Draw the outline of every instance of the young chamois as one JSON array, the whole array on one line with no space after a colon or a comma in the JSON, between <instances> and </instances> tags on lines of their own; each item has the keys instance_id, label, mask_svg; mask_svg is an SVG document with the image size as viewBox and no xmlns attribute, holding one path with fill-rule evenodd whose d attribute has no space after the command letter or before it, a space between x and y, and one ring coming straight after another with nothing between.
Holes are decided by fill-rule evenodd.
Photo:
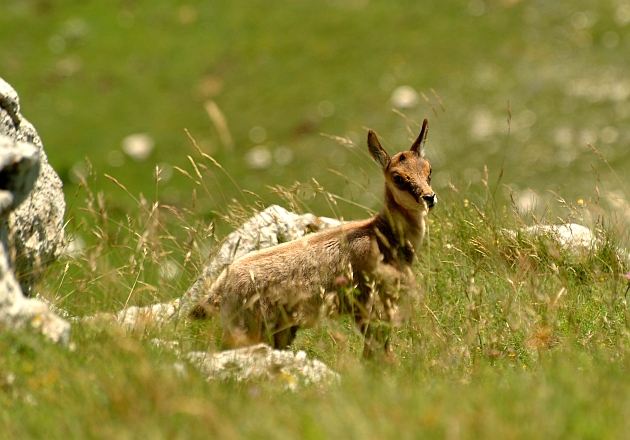
<instances>
[{"instance_id":1,"label":"young chamois","mask_svg":"<svg viewBox=\"0 0 630 440\"><path fill-rule=\"evenodd\" d=\"M370 355L372 338L384 343L385 353L390 354L386 334L374 326L377 321L396 322L397 314L396 301L400 284L408 281L412 261L422 242L425 231L425 217L438 200L431 187L431 166L424 156L424 147L428 130L428 122L425 118L420 134L409 150L391 156L382 148L374 131L368 131L367 143L371 155L381 168L385 177L383 210L371 219L348 222L340 226L248 254L236 260L221 273L204 299L197 304L191 313L193 317L202 318L219 311L223 329L223 347L229 348L265 342L277 348L286 348L294 339L298 328L312 326L323 312L352 314L365 339L364 357Z\"/></svg>"}]
</instances>

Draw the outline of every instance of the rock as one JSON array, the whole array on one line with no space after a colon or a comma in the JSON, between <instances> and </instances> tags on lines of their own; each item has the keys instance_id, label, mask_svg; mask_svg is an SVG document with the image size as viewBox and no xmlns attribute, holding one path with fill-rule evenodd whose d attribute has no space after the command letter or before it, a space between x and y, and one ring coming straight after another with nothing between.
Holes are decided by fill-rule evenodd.
<instances>
[{"instance_id":1,"label":"rock","mask_svg":"<svg viewBox=\"0 0 630 440\"><path fill-rule=\"evenodd\" d=\"M31 191L18 204L14 202L15 208L9 215L0 219L0 230L5 248L11 250L11 255L17 256L10 262L25 293L30 296L34 284L46 266L56 259L63 246L64 237L63 226L65 203L61 180L49 164L41 140L34 127L21 115L19 99L16 91L0 77L0 134L13 140L20 149L27 143L35 146L38 153L38 169L32 168L36 175ZM0 174L0 185L3 185L3 178Z\"/></svg>"},{"instance_id":2,"label":"rock","mask_svg":"<svg viewBox=\"0 0 630 440\"><path fill-rule=\"evenodd\" d=\"M581 251L596 248L598 244L598 240L591 230L584 226L572 223L558 225L542 225L542 224L530 226L520 230L530 236L536 237L543 236L550 238L555 241L564 248L573 251ZM502 232L511 237L516 239L517 232L513 230L503 229Z\"/></svg>"},{"instance_id":3,"label":"rock","mask_svg":"<svg viewBox=\"0 0 630 440\"><path fill-rule=\"evenodd\" d=\"M560 225L534 225L526 228L525 231L529 234L537 236L544 235L551 237L563 247L576 251L592 249L597 247L599 241L589 228L575 223L568 223Z\"/></svg>"},{"instance_id":4,"label":"rock","mask_svg":"<svg viewBox=\"0 0 630 440\"><path fill-rule=\"evenodd\" d=\"M295 391L302 385L311 385L323 388L329 385L339 383L341 379L339 374L331 369L323 362L309 359L304 351L294 352L286 350L274 350L270 346L263 344L219 352L211 353L196 351L186 353L182 352L179 341L169 341L155 338L150 341L155 347L172 352L180 359L185 359L194 366L206 374L207 380L266 381L278 384L283 388ZM173 365L176 371L181 374L186 374L186 366L179 361Z\"/></svg>"},{"instance_id":5,"label":"rock","mask_svg":"<svg viewBox=\"0 0 630 440\"><path fill-rule=\"evenodd\" d=\"M0 243L0 325L7 329L20 330L27 328L33 328L56 342L68 343L69 338L70 324L50 311L44 302L34 299L28 299L24 297L22 290L9 263L9 252L7 244L11 242L12 231L7 229L5 219L12 215L16 206L20 206L32 191L40 168L38 149L35 145L24 142L16 142L6 136L0 136L0 235L2 239Z\"/></svg>"},{"instance_id":6,"label":"rock","mask_svg":"<svg viewBox=\"0 0 630 440\"><path fill-rule=\"evenodd\" d=\"M65 206L60 180L48 163L40 139L32 125L21 116L18 95L4 80L0 79L0 325L3 329L18 330L33 328L56 342L68 343L70 333L70 324L50 311L43 301L25 298L23 292L30 292L41 270L55 259L63 243L63 218Z\"/></svg>"},{"instance_id":7,"label":"rock","mask_svg":"<svg viewBox=\"0 0 630 440\"><path fill-rule=\"evenodd\" d=\"M132 306L124 309L115 314L115 318L118 324L129 331L134 330L142 330L145 326L154 325L159 325L165 323L178 314L180 307L180 300L176 299L168 303L161 303L143 307Z\"/></svg>"},{"instance_id":8,"label":"rock","mask_svg":"<svg viewBox=\"0 0 630 440\"><path fill-rule=\"evenodd\" d=\"M524 228L522 231L531 236L536 237L546 237L557 243L560 247L578 255L583 254L590 251L599 249L604 243L602 237L587 227L573 223L567 223L559 225L534 225ZM614 250L619 261L623 261L626 264L630 264L630 252L626 249L614 246ZM514 238L518 235L514 230L503 230L506 234Z\"/></svg>"},{"instance_id":9,"label":"rock","mask_svg":"<svg viewBox=\"0 0 630 440\"><path fill-rule=\"evenodd\" d=\"M300 385L313 385L323 387L340 381L340 376L321 361L308 359L306 353L302 351L296 353L286 350L275 350L264 343L252 346L210 354L203 352L191 352L186 355L187 359L202 370L207 376L209 380L216 379L225 380L229 379L239 381L262 380L275 382L288 389L294 391L298 389Z\"/></svg>"},{"instance_id":10,"label":"rock","mask_svg":"<svg viewBox=\"0 0 630 440\"><path fill-rule=\"evenodd\" d=\"M68 344L70 337L70 323L51 312L45 302L35 299L25 298L22 293L17 282L10 272L3 271L9 267L1 263L7 260L0 257L0 266L5 266L0 269L0 298L2 302L0 306L0 325L3 330L21 331L27 329L31 329L41 333L55 343Z\"/></svg>"},{"instance_id":11,"label":"rock","mask_svg":"<svg viewBox=\"0 0 630 440\"><path fill-rule=\"evenodd\" d=\"M0 215L7 214L21 204L29 194L34 185L39 169L38 149L35 145L24 142L15 142L10 138L0 135Z\"/></svg>"}]
</instances>

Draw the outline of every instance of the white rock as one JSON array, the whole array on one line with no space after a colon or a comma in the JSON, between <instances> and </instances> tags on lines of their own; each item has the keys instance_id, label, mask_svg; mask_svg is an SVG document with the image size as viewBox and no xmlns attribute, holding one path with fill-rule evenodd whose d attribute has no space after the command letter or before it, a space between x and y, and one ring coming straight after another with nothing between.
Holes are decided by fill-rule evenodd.
<instances>
[{"instance_id":1,"label":"white rock","mask_svg":"<svg viewBox=\"0 0 630 440\"><path fill-rule=\"evenodd\" d=\"M308 359L304 352L295 353L287 350L275 350L264 343L252 346L215 353L193 352L188 353L186 357L193 364L200 368L207 376L209 380L216 379L230 379L238 381L263 380L275 382L287 389L294 391L298 389L300 385L307 385L326 386L340 381L340 376L321 361Z\"/></svg>"},{"instance_id":2,"label":"white rock","mask_svg":"<svg viewBox=\"0 0 630 440\"><path fill-rule=\"evenodd\" d=\"M0 235L5 246L9 245L8 237L11 236L11 245L16 257L13 268L25 293L30 294L33 285L47 266L57 258L64 245L63 223L65 210L65 202L61 180L49 164L40 138L33 126L20 114L19 98L16 91L0 77L0 135L8 137L15 142L16 148L21 149L25 161L26 156L32 157L32 147L36 148L38 159L37 168L33 163L32 172L36 175L30 191L26 194L18 195L19 191L13 191L16 196L15 207L9 215L0 219L0 231L6 231Z\"/></svg>"},{"instance_id":3,"label":"white rock","mask_svg":"<svg viewBox=\"0 0 630 440\"><path fill-rule=\"evenodd\" d=\"M48 163L41 141L34 128L20 113L19 97L10 85L0 78L0 173L1 178L0 206L0 328L19 331L31 327L57 342L68 343L70 324L50 311L46 304L39 300L25 298L23 292L30 293L35 282L44 268L57 257L63 245L63 221L65 202L60 179ZM16 256L11 266L8 256L9 251Z\"/></svg>"},{"instance_id":4,"label":"white rock","mask_svg":"<svg viewBox=\"0 0 630 440\"><path fill-rule=\"evenodd\" d=\"M155 304L150 306L142 307L132 306L124 309L115 314L116 321L123 327L128 330L135 330L140 329L150 325L161 325L165 323L175 316L180 308L180 300L176 299L170 302Z\"/></svg>"},{"instance_id":5,"label":"white rock","mask_svg":"<svg viewBox=\"0 0 630 440\"><path fill-rule=\"evenodd\" d=\"M553 237L561 246L575 250L592 249L598 246L598 240L589 228L575 223L569 223L560 225L535 225L526 228L526 232L535 235L547 235Z\"/></svg>"}]
</instances>

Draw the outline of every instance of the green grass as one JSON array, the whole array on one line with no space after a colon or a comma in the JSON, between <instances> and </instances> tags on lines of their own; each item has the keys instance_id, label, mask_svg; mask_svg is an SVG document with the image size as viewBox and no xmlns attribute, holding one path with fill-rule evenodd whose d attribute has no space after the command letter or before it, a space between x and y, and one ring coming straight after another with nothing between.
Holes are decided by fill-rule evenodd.
<instances>
[{"instance_id":1,"label":"green grass","mask_svg":"<svg viewBox=\"0 0 630 440\"><path fill-rule=\"evenodd\" d=\"M0 17L0 74L20 92L24 113L40 131L52 164L63 178L69 199L74 195L78 182L74 175L87 155L100 173L116 174L134 194L155 192L145 177L158 165L188 166L187 155L195 153L183 129L188 129L206 152L216 157L243 187L267 197L264 188L273 181L286 186L308 174L332 189L341 182L326 170L345 162L348 175L361 176L360 165L319 132L351 137L356 143L364 143L363 125L375 129L390 149L400 149L409 143L404 120L390 111L392 87L407 84L426 95L436 113L420 97L418 106L405 111L416 120L431 119L428 147L436 169L435 182L438 190L452 181L461 186L479 181L487 164L494 179L505 166L504 181L520 195L530 188L545 196L549 190L560 191L567 201L593 198L595 184L612 191L620 185L594 158L585 142L595 144L618 170L628 167L629 118L628 87L623 72L628 69L628 12L616 2L486 2L481 16L470 15L480 2L345 0L313 3L300 1L136 1L123 3L38 1L12 2ZM288 167L275 163L263 171L246 168L244 154L257 144L249 136L251 127L263 126L268 136L261 142L272 150L283 145L293 150L294 160ZM107 155L119 151L123 137L144 131L156 140L156 150L146 162L136 163L129 159L119 168L111 165ZM177 173L160 184L162 201L185 206L191 185ZM226 116L235 148L226 149L202 104L212 98ZM122 199L109 181L99 178L96 188L105 189L112 200ZM227 179L220 175L214 191L234 192ZM325 117L317 111L322 101L333 103L335 112ZM218 206L213 201L201 201L206 217ZM446 108L444 113L431 89L435 90ZM508 137L508 111L512 116Z\"/></svg>"},{"instance_id":2,"label":"green grass","mask_svg":"<svg viewBox=\"0 0 630 440\"><path fill-rule=\"evenodd\" d=\"M482 359L478 360L474 372L465 379L422 370L402 373L393 367L365 368L353 365L342 370L343 380L339 387L324 392L308 389L295 393L280 392L262 384L247 385L207 383L191 368L184 377L176 375L167 363L174 360L125 335L76 331L74 335L82 349L69 355L58 348L24 337L2 337L3 352L12 354L10 362L3 361L3 370L17 373L10 385L4 377L2 400L6 438L138 438L327 438L343 436L349 438L442 438L446 436L460 438L624 438L628 428L628 399L627 362L604 350L596 350L588 355L562 352L547 354L533 371L521 371L520 367L492 366ZM112 363L112 356L121 360Z\"/></svg>"},{"instance_id":3,"label":"green grass","mask_svg":"<svg viewBox=\"0 0 630 440\"><path fill-rule=\"evenodd\" d=\"M434 187L439 197L422 254L414 268L417 286L402 305L407 319L393 334L394 359L390 364L361 360L362 343L348 320L323 321L317 328L300 332L293 348L323 361L341 374L341 384L323 391L306 387L292 394L276 383L210 383L195 369L168 352L150 342L155 338L177 341L184 350L218 350L220 324L183 321L127 334L106 321L73 325L71 347L59 347L29 333L0 333L0 422L6 438L627 438L630 346L627 297L629 264L619 250L629 248L627 202L630 197L622 170L627 170L630 108L625 96L629 13L615 2L546 3L487 1L481 16L476 2L248 1L184 2L117 2L15 1L0 13L0 74L20 93L23 114L37 126L51 161L64 180L68 204L68 235L86 241L83 252L63 258L50 268L36 290L75 316L118 311L125 305L145 305L178 297L188 288L224 236L257 209L276 201L294 210L344 218L361 218L380 206L381 178L364 148L364 125L377 130L389 152L409 146L406 120L389 110L392 85L411 85L430 99L404 112L412 119L430 118L428 155L435 169ZM573 254L549 239L505 232L525 225L576 221L598 231L602 246ZM245 167L244 156L256 144L249 134L252 127L264 126L270 151L283 145L293 150L293 163L256 170ZM145 131L156 140L156 149L148 161L113 167L107 158L128 134ZM212 98L225 115L235 146L227 148L202 105ZM529 187L542 197L531 213L524 209ZM319 133L349 137L359 148L343 146ZM172 178L151 179L157 164L173 172ZM328 117L317 112L321 101L330 101L336 110ZM219 162L203 156L186 134L186 127L201 150ZM179 269L169 276L164 267Z\"/></svg>"},{"instance_id":4,"label":"green grass","mask_svg":"<svg viewBox=\"0 0 630 440\"><path fill-rule=\"evenodd\" d=\"M565 438L569 437L620 438L627 433L630 344L627 297L627 261L620 250L628 248L627 226L607 215L591 226L600 234L601 244L595 249L572 253L548 238L506 233L523 225L524 218L518 212L494 202L488 189L466 195L445 191L431 217L429 234L414 270L417 284L401 302L406 321L393 332L394 359L390 362L361 360L362 342L348 319L324 321L317 328L301 331L293 347L323 361L341 374L341 383L322 390L306 386L293 393L277 382L207 382L201 373L173 353L153 345L153 338L176 341L183 350L217 350L220 342L219 322L202 323L181 319L160 328L149 326L128 334L105 320L73 325L71 347L61 348L28 333L0 335L0 383L1 417L9 438L136 438L328 438L342 436L352 438ZM141 305L171 299L182 294L222 236L214 237L213 228L193 212L140 200L135 210L117 221L103 196L93 195L84 181L88 202L83 208L93 220L82 232L95 235L82 253L63 258L50 269L38 290L75 316L118 310L126 304ZM567 218L601 210L594 204L579 208L557 207L557 214ZM236 203L226 210L229 220L238 223L253 207ZM158 269L169 259L181 269L175 277L165 277ZM294 192L292 202L301 203Z\"/></svg>"}]
</instances>

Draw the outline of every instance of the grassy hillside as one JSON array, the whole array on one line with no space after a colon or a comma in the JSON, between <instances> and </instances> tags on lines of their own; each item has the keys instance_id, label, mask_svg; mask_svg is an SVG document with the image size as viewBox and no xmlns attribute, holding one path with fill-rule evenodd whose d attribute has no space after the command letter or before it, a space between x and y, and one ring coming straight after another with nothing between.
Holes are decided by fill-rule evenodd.
<instances>
[{"instance_id":1,"label":"grassy hillside","mask_svg":"<svg viewBox=\"0 0 630 440\"><path fill-rule=\"evenodd\" d=\"M64 179L68 205L68 234L85 246L50 267L37 291L76 317L177 298L188 288L225 234L262 206L276 201L293 210L346 218L361 218L380 206L382 178L365 150L365 126L375 129L390 152L408 147L418 120L431 120L427 154L435 169L433 186L439 197L420 258L414 265L416 284L402 304L407 320L393 332L394 360L390 363L361 360L362 340L348 320L325 320L317 328L301 332L293 348L323 361L342 375L341 384L323 391L307 387L291 394L279 383L210 383L192 366L152 342L156 338L178 342L182 350L218 350L220 330L217 322L199 324L184 320L127 334L106 320L74 325L70 348L55 346L32 334L0 333L0 423L7 438L524 438L625 438L628 431L630 339L628 320L628 199L630 84L626 78L630 8L622 2L410 1L343 0L312 2L290 0L69 2L36 0L10 3L0 15L0 73L20 94L23 114L38 127L51 162ZM520 231L525 225L567 222L583 223L598 234L598 246L572 252L548 237L533 237ZM147 133L156 145L147 159L136 162L122 152L123 138L134 133ZM400 85L413 87L406 106L394 95ZM320 133L347 138L340 142Z\"/></svg>"},{"instance_id":2,"label":"grassy hillside","mask_svg":"<svg viewBox=\"0 0 630 440\"><path fill-rule=\"evenodd\" d=\"M627 228L607 215L591 225L600 237L596 247L570 251L548 236L535 237L518 231L524 220L515 210L495 205L488 190L471 200L454 191L445 193L430 219L430 231L415 268L416 284L403 298L402 308L407 320L393 331L394 358L391 363L361 360L362 342L350 320L323 320L317 328L301 331L293 347L327 363L341 374L341 383L322 390L307 386L290 393L282 382L237 383L208 382L196 368L152 341L156 338L175 342L182 351L219 349L220 329L218 321L200 323L181 319L160 328L147 327L128 334L106 319L74 324L70 348L56 347L31 334L1 334L0 376L3 431L8 438L138 438L326 438L342 436L353 438L558 438L575 437L620 438L627 432L630 343L627 296L629 285ZM85 208L94 215L96 243L56 263L40 287L44 295L76 316L121 309L125 304L146 304L173 298L185 290L215 241L202 232L213 229L191 213L141 202L125 221L117 222L106 216L110 207L97 201ZM592 210L588 205L578 210L565 206L563 215L583 217ZM230 218L235 221L249 209L233 204ZM178 271L163 271L174 260Z\"/></svg>"},{"instance_id":3,"label":"grassy hillside","mask_svg":"<svg viewBox=\"0 0 630 440\"><path fill-rule=\"evenodd\" d=\"M75 173L85 174L84 157L88 158L100 175L96 186L118 201L120 193L102 174L117 175L133 193L155 194L150 178L157 164L168 170L159 188L159 197L169 203L186 204L190 185L170 166L190 166L186 156L196 154L183 129L188 129L206 153L214 155L243 188L273 199L264 186L314 178L333 189L344 183L327 169L344 165L344 173L358 178L364 165L319 133L350 137L356 143L364 143L364 125L377 130L391 150L406 147L409 137L404 119L392 112L392 93L398 86L410 86L419 94L400 110L417 120L430 117L432 130L428 146L436 169L435 184L438 190L452 181L463 187L480 181L486 164L494 179L505 166L504 181L527 203L530 188L547 198L549 190L558 191L569 201L592 198L595 184L613 191L620 186L592 155L587 141L603 152L617 171L628 166L630 86L623 73L628 67L629 7L619 2L428 1L424 2L344 0L313 3L300 1L131 1L118 3L37 1L11 2L0 17L0 74L20 92L25 114L40 131L53 165L65 179L67 196L74 196L78 182ZM121 142L128 134L147 133L156 143L149 159L138 163L121 154ZM233 143L225 145L203 104L214 100L226 120ZM246 155L255 145L266 148L263 157L276 156L265 168L248 168ZM237 193L230 181L220 174L212 192ZM199 200L207 216L217 205L209 200Z\"/></svg>"}]
</instances>

